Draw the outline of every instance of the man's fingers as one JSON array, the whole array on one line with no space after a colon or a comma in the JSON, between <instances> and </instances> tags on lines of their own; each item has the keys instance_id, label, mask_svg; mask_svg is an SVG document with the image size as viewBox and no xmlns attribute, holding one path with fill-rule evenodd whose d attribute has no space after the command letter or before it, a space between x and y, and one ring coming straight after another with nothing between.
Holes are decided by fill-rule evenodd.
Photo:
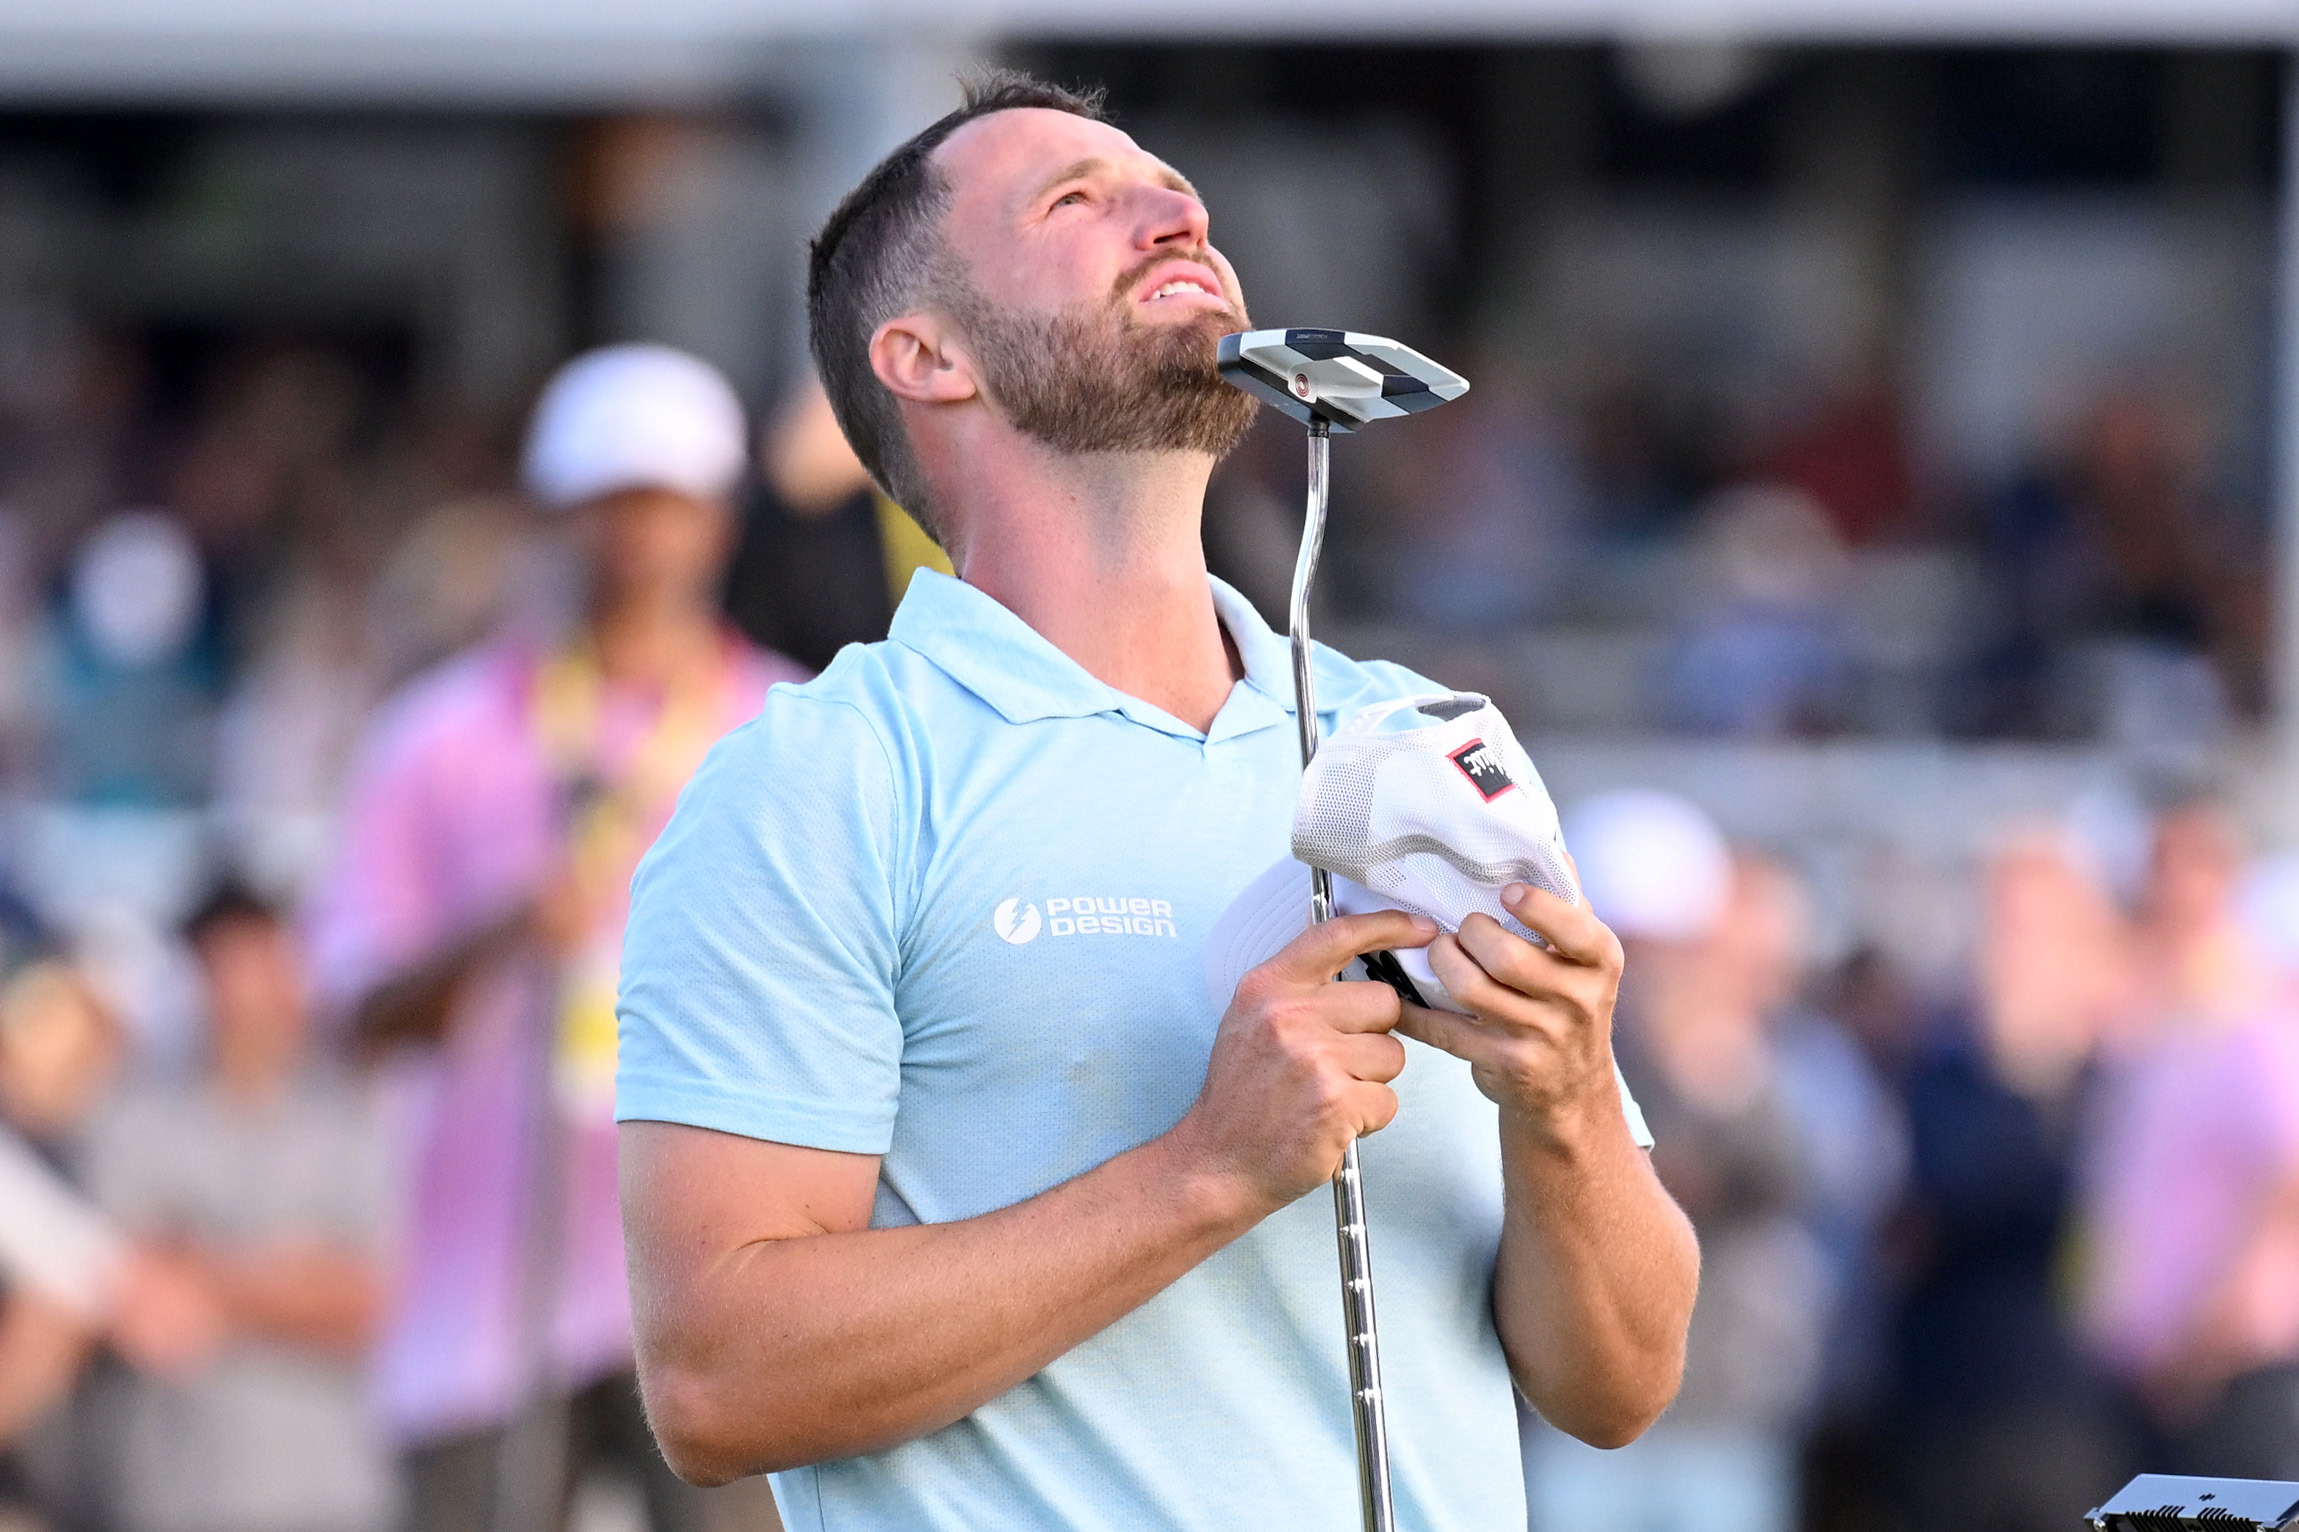
<instances>
[{"instance_id":1,"label":"man's fingers","mask_svg":"<svg viewBox=\"0 0 2299 1532\"><path fill-rule=\"evenodd\" d=\"M1549 986L1519 989L1488 970L1464 942L1458 933L1433 946L1429 955L1433 972L1454 1000L1474 1011L1510 1015L1512 1005L1522 1006L1528 995L1545 991ZM1552 963L1559 961L1495 926L1494 934L1518 944L1538 959Z\"/></svg>"},{"instance_id":2,"label":"man's fingers","mask_svg":"<svg viewBox=\"0 0 2299 1532\"><path fill-rule=\"evenodd\" d=\"M1394 1091L1384 1084L1366 1083L1354 1088L1350 1098L1360 1125L1360 1136L1380 1131L1393 1121L1399 1111L1399 1101Z\"/></svg>"},{"instance_id":3,"label":"man's fingers","mask_svg":"<svg viewBox=\"0 0 2299 1532\"><path fill-rule=\"evenodd\" d=\"M1395 1025L1402 1002L1394 991L1384 984L1368 982L1349 982L1330 985L1317 999L1321 1017L1332 1029L1345 1033L1385 1033Z\"/></svg>"},{"instance_id":4,"label":"man's fingers","mask_svg":"<svg viewBox=\"0 0 2299 1532\"><path fill-rule=\"evenodd\" d=\"M1439 934L1435 921L1392 909L1368 914L1337 917L1320 925L1312 925L1264 965L1286 979L1306 983L1328 982L1355 958L1371 951L1425 946Z\"/></svg>"},{"instance_id":5,"label":"man's fingers","mask_svg":"<svg viewBox=\"0 0 2299 1532\"><path fill-rule=\"evenodd\" d=\"M1452 1055L1473 1062L1481 1062L1482 1055L1478 1047L1482 1028L1474 1019L1453 1012L1405 1004L1394 1031Z\"/></svg>"},{"instance_id":6,"label":"man's fingers","mask_svg":"<svg viewBox=\"0 0 2299 1532\"><path fill-rule=\"evenodd\" d=\"M1341 1041L1337 1051L1344 1068L1356 1080L1387 1084L1396 1079L1405 1069L1407 1056L1403 1045L1393 1037L1384 1033L1352 1036Z\"/></svg>"},{"instance_id":7,"label":"man's fingers","mask_svg":"<svg viewBox=\"0 0 2299 1532\"><path fill-rule=\"evenodd\" d=\"M1544 890L1523 884L1511 884L1502 891L1502 902L1524 926L1540 935L1559 956L1582 966L1602 966L1618 959L1619 945L1616 937L1596 916L1585 899L1572 905Z\"/></svg>"},{"instance_id":8,"label":"man's fingers","mask_svg":"<svg viewBox=\"0 0 2299 1532\"><path fill-rule=\"evenodd\" d=\"M1490 979L1520 994L1537 996L1558 993L1586 976L1586 968L1553 949L1545 949L1521 937L1488 916L1473 914L1454 935L1460 950Z\"/></svg>"}]
</instances>

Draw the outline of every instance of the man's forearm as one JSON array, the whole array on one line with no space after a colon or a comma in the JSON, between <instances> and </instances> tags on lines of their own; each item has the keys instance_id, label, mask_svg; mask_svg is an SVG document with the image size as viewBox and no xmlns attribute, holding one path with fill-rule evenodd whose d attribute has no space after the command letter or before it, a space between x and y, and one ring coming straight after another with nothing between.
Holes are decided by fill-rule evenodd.
<instances>
[{"instance_id":1,"label":"man's forearm","mask_svg":"<svg viewBox=\"0 0 2299 1532\"><path fill-rule=\"evenodd\" d=\"M1550 1423L1597 1446L1619 1446L1642 1432L1674 1396L1681 1375L1685 1338L1698 1281L1699 1249L1689 1225L1610 1103L1587 1112L1582 1121L1546 1129L1504 1115L1502 1146L1508 1202L1494 1288L1494 1318L1516 1380L1528 1399Z\"/></svg>"},{"instance_id":2,"label":"man's forearm","mask_svg":"<svg viewBox=\"0 0 2299 1532\"><path fill-rule=\"evenodd\" d=\"M1203 1171L1176 1131L1020 1204L962 1222L757 1241L712 1262L697 1249L632 1248L639 1294L678 1292L673 1302L642 1304L638 1317L640 1367L649 1413L666 1454L679 1473L702 1484L890 1447L956 1421L1127 1314L1254 1225L1268 1211L1230 1181ZM648 1195L643 1168L625 1184L625 1202Z\"/></svg>"}]
</instances>

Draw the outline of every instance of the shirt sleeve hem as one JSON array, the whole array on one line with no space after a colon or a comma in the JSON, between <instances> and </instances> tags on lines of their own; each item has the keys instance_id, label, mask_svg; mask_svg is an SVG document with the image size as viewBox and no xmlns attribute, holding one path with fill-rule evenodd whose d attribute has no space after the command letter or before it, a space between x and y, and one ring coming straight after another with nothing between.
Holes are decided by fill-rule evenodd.
<instances>
[{"instance_id":1,"label":"shirt sleeve hem","mask_svg":"<svg viewBox=\"0 0 2299 1532\"><path fill-rule=\"evenodd\" d=\"M661 1121L719 1131L755 1139L847 1153L884 1155L890 1144L894 1111L859 1109L849 1105L784 1097L757 1091L735 1091L687 1080L676 1081L625 1074L617 1080L616 1121Z\"/></svg>"}]
</instances>

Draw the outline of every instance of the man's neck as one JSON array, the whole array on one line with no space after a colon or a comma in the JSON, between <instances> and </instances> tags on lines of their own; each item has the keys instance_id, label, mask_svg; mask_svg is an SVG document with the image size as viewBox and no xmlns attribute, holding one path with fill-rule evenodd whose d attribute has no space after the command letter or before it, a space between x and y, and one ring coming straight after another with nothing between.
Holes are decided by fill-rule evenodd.
<instances>
[{"instance_id":1,"label":"man's neck","mask_svg":"<svg viewBox=\"0 0 2299 1532\"><path fill-rule=\"evenodd\" d=\"M967 472L938 477L962 481L947 523L961 529L954 552L962 578L1006 606L1096 679L1206 731L1242 672L1242 664L1212 605L1201 535L1202 505L1212 460L1201 454L1107 454L1064 456L1010 438L981 443Z\"/></svg>"}]
</instances>

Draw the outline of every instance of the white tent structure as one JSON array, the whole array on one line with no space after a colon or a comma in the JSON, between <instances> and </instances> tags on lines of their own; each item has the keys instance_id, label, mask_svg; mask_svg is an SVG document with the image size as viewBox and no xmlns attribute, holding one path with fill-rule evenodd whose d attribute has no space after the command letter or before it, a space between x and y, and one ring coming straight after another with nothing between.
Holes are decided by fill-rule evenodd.
<instances>
[{"instance_id":1,"label":"white tent structure","mask_svg":"<svg viewBox=\"0 0 2299 1532\"><path fill-rule=\"evenodd\" d=\"M2277 708L2279 743L2299 761L2299 0L1656 0L1310 0L1173 0L1147 7L1092 0L525 0L12 0L0 9L0 105L430 107L677 108L771 96L793 109L810 198L825 203L885 146L944 106L951 72L986 40L1364 40L1407 35L1417 40L2166 45L2270 47L2291 52L2284 90L2277 336Z\"/></svg>"}]
</instances>

